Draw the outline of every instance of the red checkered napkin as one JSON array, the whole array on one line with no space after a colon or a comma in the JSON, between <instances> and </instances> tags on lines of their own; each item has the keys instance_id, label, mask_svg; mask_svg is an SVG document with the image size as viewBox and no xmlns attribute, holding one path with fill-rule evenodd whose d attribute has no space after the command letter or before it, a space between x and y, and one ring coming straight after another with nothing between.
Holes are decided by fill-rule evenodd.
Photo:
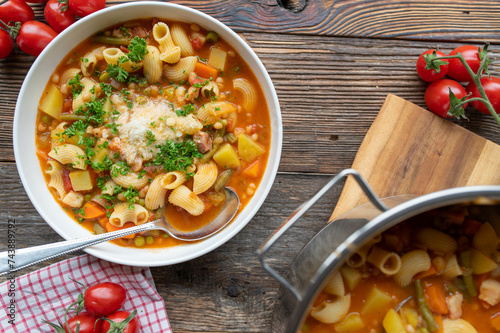
<instances>
[{"instance_id":1,"label":"red checkered napkin","mask_svg":"<svg viewBox=\"0 0 500 333\"><path fill-rule=\"evenodd\" d=\"M140 322L140 333L163 333L172 332L167 316L163 299L157 292L149 268L124 266L101 260L89 255L84 255L60 262L17 278L14 286L8 281L0 285L0 332L54 332L48 324L43 324L42 319L52 322L63 321L64 311L70 304L77 300L78 294L83 292L83 287L71 280L72 279L88 286L107 281L118 283L127 290L127 299L122 309L130 312L137 309L137 317ZM11 320L9 306L12 298L8 296L9 289L14 289L15 295L15 326L8 322Z\"/></svg>"}]
</instances>

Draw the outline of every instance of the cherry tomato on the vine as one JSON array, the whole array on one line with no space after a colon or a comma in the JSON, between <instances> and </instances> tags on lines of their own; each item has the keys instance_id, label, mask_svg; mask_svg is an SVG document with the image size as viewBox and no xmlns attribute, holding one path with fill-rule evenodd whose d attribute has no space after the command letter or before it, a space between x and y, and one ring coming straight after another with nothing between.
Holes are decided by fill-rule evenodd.
<instances>
[{"instance_id":1,"label":"cherry tomato on the vine","mask_svg":"<svg viewBox=\"0 0 500 333\"><path fill-rule=\"evenodd\" d=\"M14 47L15 44L9 33L4 30L0 29L0 59L6 58L12 51Z\"/></svg>"},{"instance_id":2,"label":"cherry tomato on the vine","mask_svg":"<svg viewBox=\"0 0 500 333\"><path fill-rule=\"evenodd\" d=\"M124 321L131 314L126 311L118 311L106 317L114 322L112 326L117 326L116 324L120 325L120 323ZM139 326L139 322L137 317L133 317L123 329L123 333L134 333L138 332ZM111 325L108 321L104 320L102 325L101 332L106 333L111 329Z\"/></svg>"},{"instance_id":3,"label":"cherry tomato on the vine","mask_svg":"<svg viewBox=\"0 0 500 333\"><path fill-rule=\"evenodd\" d=\"M106 4L106 0L65 0L61 3L68 6L69 10L75 15L83 17L95 12L104 8Z\"/></svg>"},{"instance_id":4,"label":"cherry tomato on the vine","mask_svg":"<svg viewBox=\"0 0 500 333\"><path fill-rule=\"evenodd\" d=\"M23 0L9 0L0 4L0 20L6 24L13 25L13 24L8 22L18 22L22 23L33 20L35 15L33 9Z\"/></svg>"},{"instance_id":5,"label":"cherry tomato on the vine","mask_svg":"<svg viewBox=\"0 0 500 333\"><path fill-rule=\"evenodd\" d=\"M478 47L470 45L466 45L458 47L449 53L450 56L455 55L461 53L470 67L474 73L478 73L477 72L480 66L479 49ZM456 58L452 59L448 59L449 65L448 76L460 82L467 82L471 81L470 76L466 69L460 60Z\"/></svg>"},{"instance_id":6,"label":"cherry tomato on the vine","mask_svg":"<svg viewBox=\"0 0 500 333\"><path fill-rule=\"evenodd\" d=\"M75 22L75 16L68 10L62 11L62 9L65 5L57 1L59 0L49 0L45 7L44 11L44 15L47 22L56 32L61 32L69 26Z\"/></svg>"},{"instance_id":7,"label":"cherry tomato on the vine","mask_svg":"<svg viewBox=\"0 0 500 333\"><path fill-rule=\"evenodd\" d=\"M102 321L88 313L82 311L81 313L72 317L68 319L68 323L70 330L69 330L64 322L63 326L66 333L75 333L78 322L79 324L79 333L101 333Z\"/></svg>"},{"instance_id":8,"label":"cherry tomato on the vine","mask_svg":"<svg viewBox=\"0 0 500 333\"><path fill-rule=\"evenodd\" d=\"M447 113L450 107L449 90L453 92L458 99L460 99L467 95L467 94L463 86L459 83L453 80L447 79L442 79L431 83L427 88L425 92L425 101L427 106L429 110L438 115L445 118L450 117Z\"/></svg>"},{"instance_id":9,"label":"cherry tomato on the vine","mask_svg":"<svg viewBox=\"0 0 500 333\"><path fill-rule=\"evenodd\" d=\"M432 82L442 78L448 73L449 64L443 64L439 66L439 73L434 69L426 69L427 64L425 58L424 60L424 55L431 54L431 56L435 50L436 54L439 58L447 55L438 50L431 49L426 51L419 56L416 63L416 68L417 72L421 79L428 82Z\"/></svg>"},{"instance_id":10,"label":"cherry tomato on the vine","mask_svg":"<svg viewBox=\"0 0 500 333\"><path fill-rule=\"evenodd\" d=\"M98 317L107 316L119 310L124 303L126 298L126 290L121 285L110 282L103 282L90 287L85 291L84 298L85 307L89 313Z\"/></svg>"},{"instance_id":11,"label":"cherry tomato on the vine","mask_svg":"<svg viewBox=\"0 0 500 333\"><path fill-rule=\"evenodd\" d=\"M500 113L500 79L496 77L488 77L484 76L480 81L483 88L496 113ZM467 93L472 93L470 98L481 97L479 92L474 82L470 82L466 89ZM487 114L491 114L486 107L482 102L478 101L473 101L469 103L477 110L481 112Z\"/></svg>"},{"instance_id":12,"label":"cherry tomato on the vine","mask_svg":"<svg viewBox=\"0 0 500 333\"><path fill-rule=\"evenodd\" d=\"M34 56L38 56L49 43L57 36L57 32L55 31L49 26L41 22L35 21L29 21L22 24L19 33L16 39L17 44L21 50L29 54Z\"/></svg>"}]
</instances>

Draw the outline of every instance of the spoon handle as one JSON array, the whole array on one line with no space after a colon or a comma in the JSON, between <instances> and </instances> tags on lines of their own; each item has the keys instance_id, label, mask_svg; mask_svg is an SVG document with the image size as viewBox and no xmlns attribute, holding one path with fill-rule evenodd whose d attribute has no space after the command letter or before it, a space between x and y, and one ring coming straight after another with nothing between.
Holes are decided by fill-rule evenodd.
<instances>
[{"instance_id":1,"label":"spoon handle","mask_svg":"<svg viewBox=\"0 0 500 333\"><path fill-rule=\"evenodd\" d=\"M10 250L0 253L0 276L6 275L59 256L83 249L87 247L135 233L149 230L158 229L154 222L150 222L145 224L112 232L81 238L49 244L21 249Z\"/></svg>"}]
</instances>

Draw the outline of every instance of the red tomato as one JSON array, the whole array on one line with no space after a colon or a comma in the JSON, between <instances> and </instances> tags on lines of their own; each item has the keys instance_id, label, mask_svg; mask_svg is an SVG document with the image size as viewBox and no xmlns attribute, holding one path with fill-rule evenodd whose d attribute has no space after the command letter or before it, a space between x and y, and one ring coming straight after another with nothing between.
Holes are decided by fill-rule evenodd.
<instances>
[{"instance_id":1,"label":"red tomato","mask_svg":"<svg viewBox=\"0 0 500 333\"><path fill-rule=\"evenodd\" d=\"M14 42L9 33L2 29L0 29L0 59L6 58L12 51L14 47Z\"/></svg>"},{"instance_id":2,"label":"red tomato","mask_svg":"<svg viewBox=\"0 0 500 333\"><path fill-rule=\"evenodd\" d=\"M57 1L59 0L49 0L45 7L44 11L44 15L47 22L56 32L61 32L69 26L75 22L75 17L69 10L62 11L62 9L65 5Z\"/></svg>"},{"instance_id":3,"label":"red tomato","mask_svg":"<svg viewBox=\"0 0 500 333\"><path fill-rule=\"evenodd\" d=\"M110 282L104 282L91 286L85 291L84 298L85 307L88 312L98 317L107 316L119 310L124 303L126 298L126 291L121 285Z\"/></svg>"},{"instance_id":4,"label":"red tomato","mask_svg":"<svg viewBox=\"0 0 500 333\"><path fill-rule=\"evenodd\" d=\"M201 49L202 45L200 38L196 38L192 40L192 45L194 49L199 50Z\"/></svg>"},{"instance_id":5,"label":"red tomato","mask_svg":"<svg viewBox=\"0 0 500 333\"><path fill-rule=\"evenodd\" d=\"M0 20L7 24L12 25L14 24L9 24L9 22L19 22L23 23L28 21L32 21L34 18L34 11L25 1L21 0L10 0L3 2L0 6Z\"/></svg>"},{"instance_id":6,"label":"red tomato","mask_svg":"<svg viewBox=\"0 0 500 333\"><path fill-rule=\"evenodd\" d=\"M451 117L447 114L450 107L449 92L450 88L458 99L462 98L467 95L465 90L460 83L453 80L447 79L442 79L431 83L427 88L425 92L425 100L426 104L430 111L444 118Z\"/></svg>"},{"instance_id":7,"label":"red tomato","mask_svg":"<svg viewBox=\"0 0 500 333\"><path fill-rule=\"evenodd\" d=\"M106 333L110 330L111 326L117 327L124 326L120 324L131 314L126 311L118 311L106 317L114 322L113 325L105 319L102 325L101 333ZM138 332L139 328L139 322L137 317L133 317L124 328L123 327L123 333L134 333ZM122 332L118 330L114 330L111 332Z\"/></svg>"},{"instance_id":8,"label":"red tomato","mask_svg":"<svg viewBox=\"0 0 500 333\"><path fill-rule=\"evenodd\" d=\"M25 2L29 3L44 3L48 1L46 0L29 0Z\"/></svg>"},{"instance_id":9,"label":"red tomato","mask_svg":"<svg viewBox=\"0 0 500 333\"><path fill-rule=\"evenodd\" d=\"M470 45L466 45L458 47L449 53L450 56L455 55L461 53L470 67L474 73L478 73L477 72L480 66L479 49L478 47ZM469 74L462 63L459 59L448 59L449 65L448 75L452 78L458 81L463 82L467 82L472 81Z\"/></svg>"},{"instance_id":10,"label":"red tomato","mask_svg":"<svg viewBox=\"0 0 500 333\"><path fill-rule=\"evenodd\" d=\"M17 44L21 50L33 56L38 56L47 45L57 36L57 32L56 32L49 26L43 23L36 21L28 21L22 25L16 40Z\"/></svg>"},{"instance_id":11,"label":"red tomato","mask_svg":"<svg viewBox=\"0 0 500 333\"><path fill-rule=\"evenodd\" d=\"M496 77L484 77L480 80L482 86L496 113L500 113L500 79ZM477 97L481 97L477 88L474 82L470 82L466 89L467 93L473 93L469 98ZM486 107L482 102L478 101L474 101L470 103L475 109L481 112L487 114L491 114Z\"/></svg>"},{"instance_id":12,"label":"red tomato","mask_svg":"<svg viewBox=\"0 0 500 333\"><path fill-rule=\"evenodd\" d=\"M447 74L449 66L448 64L439 66L440 71L438 74L435 69L426 69L427 64L424 58L425 54L432 54L435 50L438 57L443 57L447 55L442 52L438 50L431 49L433 50L428 50L421 54L417 60L416 64L416 68L417 72L421 79L427 82L432 82L442 78ZM446 61L448 60L443 60Z\"/></svg>"},{"instance_id":13,"label":"red tomato","mask_svg":"<svg viewBox=\"0 0 500 333\"><path fill-rule=\"evenodd\" d=\"M79 323L79 333L101 333L102 321L88 313L82 311L80 314L70 318L68 321L68 324L70 329L69 331L65 323L63 326L66 333L76 333L77 324Z\"/></svg>"},{"instance_id":14,"label":"red tomato","mask_svg":"<svg viewBox=\"0 0 500 333\"><path fill-rule=\"evenodd\" d=\"M69 10L75 15L83 17L95 12L104 8L106 4L106 0L66 0L69 4Z\"/></svg>"}]
</instances>

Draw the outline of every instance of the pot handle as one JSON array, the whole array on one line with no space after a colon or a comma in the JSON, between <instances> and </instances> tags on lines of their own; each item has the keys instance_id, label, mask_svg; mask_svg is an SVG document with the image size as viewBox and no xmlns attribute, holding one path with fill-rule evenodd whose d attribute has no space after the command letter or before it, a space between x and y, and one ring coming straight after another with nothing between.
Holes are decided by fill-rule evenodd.
<instances>
[{"instance_id":1,"label":"pot handle","mask_svg":"<svg viewBox=\"0 0 500 333\"><path fill-rule=\"evenodd\" d=\"M295 296L299 300L303 299L301 295L293 285L289 281L268 265L265 261L266 254L270 249L285 232L331 188L344 178L350 175L352 175L365 194L374 205L378 209L383 212L387 211L388 207L383 203L373 190L367 181L354 169L345 169L334 177L316 194L310 199L302 204L263 242L257 251L257 254L262 265L265 270L274 277Z\"/></svg>"}]
</instances>

